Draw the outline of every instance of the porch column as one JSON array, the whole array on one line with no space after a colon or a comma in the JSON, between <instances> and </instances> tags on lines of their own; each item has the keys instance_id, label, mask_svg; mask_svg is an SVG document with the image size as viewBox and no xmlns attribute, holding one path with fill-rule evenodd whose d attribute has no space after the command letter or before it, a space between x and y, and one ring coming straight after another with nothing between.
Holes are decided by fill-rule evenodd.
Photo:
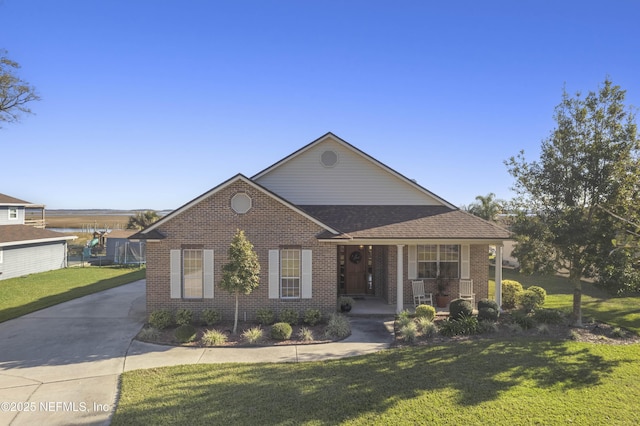
<instances>
[{"instance_id":1,"label":"porch column","mask_svg":"<svg viewBox=\"0 0 640 426\"><path fill-rule=\"evenodd\" d=\"M502 282L502 271L503 251L503 247L504 246L500 245L496 247L495 270L495 300L498 305L498 307L501 311L502 300L501 296Z\"/></svg>"},{"instance_id":2,"label":"porch column","mask_svg":"<svg viewBox=\"0 0 640 426\"><path fill-rule=\"evenodd\" d=\"M403 249L404 245L397 245L397 301L396 314L402 312L404 308L403 293L403 280L404 276L403 267Z\"/></svg>"}]
</instances>

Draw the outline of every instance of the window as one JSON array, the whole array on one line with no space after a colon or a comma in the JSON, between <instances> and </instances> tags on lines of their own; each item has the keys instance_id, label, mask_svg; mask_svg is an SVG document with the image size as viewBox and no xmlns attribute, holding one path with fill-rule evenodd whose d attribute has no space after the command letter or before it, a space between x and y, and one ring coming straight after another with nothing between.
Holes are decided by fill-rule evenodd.
<instances>
[{"instance_id":1,"label":"window","mask_svg":"<svg viewBox=\"0 0 640 426\"><path fill-rule=\"evenodd\" d=\"M14 220L18 219L18 209L14 207L10 207L8 211L8 219L10 220Z\"/></svg>"},{"instance_id":2,"label":"window","mask_svg":"<svg viewBox=\"0 0 640 426\"><path fill-rule=\"evenodd\" d=\"M203 263L202 250L198 249L185 249L183 252L183 298L203 298Z\"/></svg>"},{"instance_id":3,"label":"window","mask_svg":"<svg viewBox=\"0 0 640 426\"><path fill-rule=\"evenodd\" d=\"M170 250L170 297L173 299L210 299L214 297L214 259L213 250L189 247L186 247L181 250L177 249Z\"/></svg>"},{"instance_id":4,"label":"window","mask_svg":"<svg viewBox=\"0 0 640 426\"><path fill-rule=\"evenodd\" d=\"M300 249L282 249L280 252L280 276L281 286L280 293L282 298L300 298L301 265L300 258Z\"/></svg>"},{"instance_id":5,"label":"window","mask_svg":"<svg viewBox=\"0 0 640 426\"><path fill-rule=\"evenodd\" d=\"M460 245L417 245L417 266L418 278L434 278L441 276L445 278L456 279L460 276L459 271L460 249Z\"/></svg>"}]
</instances>

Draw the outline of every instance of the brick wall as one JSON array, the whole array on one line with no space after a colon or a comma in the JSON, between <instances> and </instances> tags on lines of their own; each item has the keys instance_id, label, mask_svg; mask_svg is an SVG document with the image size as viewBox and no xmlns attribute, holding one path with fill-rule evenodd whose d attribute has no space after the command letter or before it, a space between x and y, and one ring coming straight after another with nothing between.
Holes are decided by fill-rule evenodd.
<instances>
[{"instance_id":1,"label":"brick wall","mask_svg":"<svg viewBox=\"0 0 640 426\"><path fill-rule=\"evenodd\" d=\"M147 313L160 309L170 309L189 308L196 313L207 308L219 309L224 318L230 319L234 316L235 297L218 286L222 275L222 266L228 262L228 248L237 229L243 230L248 240L253 244L261 266L260 285L249 295L241 295L239 299L239 319L254 320L257 308L271 308L276 314L283 308L297 309L301 314L308 308L317 308L326 313L335 311L337 295L336 274L336 245L319 243L315 236L322 231L321 227L262 192L241 181L235 181L160 226L158 230L167 236L163 241L147 243ZM214 251L214 299L187 300L170 298L170 273L169 262L170 250L181 248L183 244L195 244ZM312 299L281 300L268 298L268 251L282 246L295 246L312 251ZM252 198L252 208L246 214L237 214L230 207L230 199L239 192L244 192Z\"/></svg>"}]
</instances>

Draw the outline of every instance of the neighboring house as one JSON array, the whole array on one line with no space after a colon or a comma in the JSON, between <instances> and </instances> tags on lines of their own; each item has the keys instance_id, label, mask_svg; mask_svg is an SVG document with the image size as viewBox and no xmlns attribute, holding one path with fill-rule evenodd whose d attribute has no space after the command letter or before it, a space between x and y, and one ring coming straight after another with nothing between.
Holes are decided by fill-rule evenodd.
<instances>
[{"instance_id":1,"label":"neighboring house","mask_svg":"<svg viewBox=\"0 0 640 426\"><path fill-rule=\"evenodd\" d=\"M249 295L240 296L240 315L252 320L258 308L269 308L277 312L284 308L292 308L301 312L308 308L318 308L326 312L335 311L338 295L371 296L395 305L398 312L412 301L410 279L424 279L428 289L435 293L435 279L438 275L446 277L450 283L449 293L457 297L459 278L473 278L477 300L488 296L488 244L499 245L511 236L508 231L463 211L329 132L251 178L238 174L182 206L131 238L147 241L147 310L188 308L196 312L206 308L216 308L229 318L234 312L234 297L219 287L223 265L228 262L228 248L237 229L243 230L256 251L261 265L260 286Z\"/></svg>"},{"instance_id":2,"label":"neighboring house","mask_svg":"<svg viewBox=\"0 0 640 426\"><path fill-rule=\"evenodd\" d=\"M63 268L67 266L67 241L77 238L45 229L44 206L35 204L2 194L0 194L0 280L41 272Z\"/></svg>"}]
</instances>

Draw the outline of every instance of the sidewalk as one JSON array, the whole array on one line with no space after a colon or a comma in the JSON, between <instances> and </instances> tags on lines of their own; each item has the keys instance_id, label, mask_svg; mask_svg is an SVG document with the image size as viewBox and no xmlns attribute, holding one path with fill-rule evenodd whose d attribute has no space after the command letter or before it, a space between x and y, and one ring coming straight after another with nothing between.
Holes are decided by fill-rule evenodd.
<instances>
[{"instance_id":1,"label":"sidewalk","mask_svg":"<svg viewBox=\"0 0 640 426\"><path fill-rule=\"evenodd\" d=\"M388 348L393 338L393 317L351 317L352 335L343 341L323 344L268 347L230 348L190 348L155 345L132 340L145 322L145 280L136 282L67 302L0 324L0 425L30 425L35 424L58 425L108 425L116 405L119 377L122 372L138 369L184 364L238 362L300 362L326 360L366 354Z\"/></svg>"}]
</instances>

